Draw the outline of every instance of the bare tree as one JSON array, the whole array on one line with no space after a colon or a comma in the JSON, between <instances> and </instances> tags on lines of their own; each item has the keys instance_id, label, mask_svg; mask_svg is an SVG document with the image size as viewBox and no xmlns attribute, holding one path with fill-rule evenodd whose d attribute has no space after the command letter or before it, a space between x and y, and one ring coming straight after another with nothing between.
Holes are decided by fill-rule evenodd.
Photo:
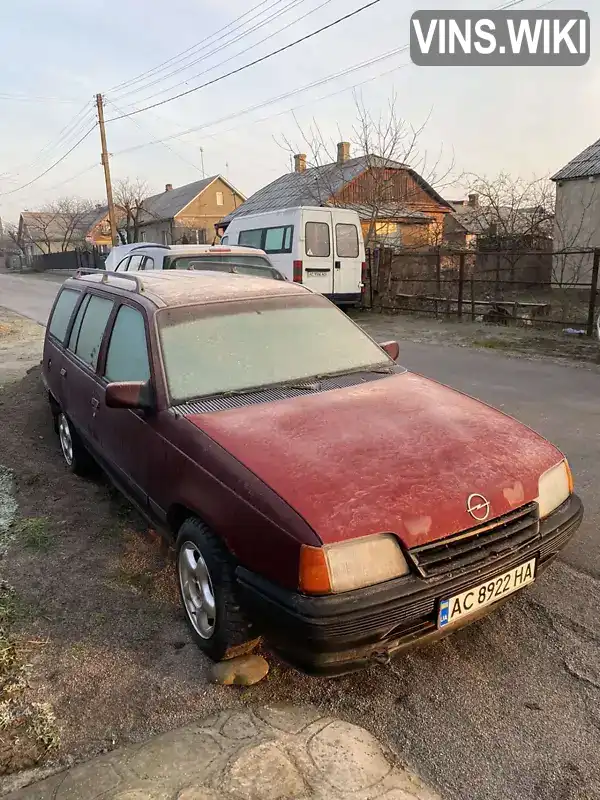
<instances>
[{"instance_id":1,"label":"bare tree","mask_svg":"<svg viewBox=\"0 0 600 800\"><path fill-rule=\"evenodd\" d=\"M114 201L119 210L120 221L119 219L118 232L122 243L134 243L140 241L140 226L148 212L144 205L145 200L149 195L148 184L140 178L125 178L116 182L114 189Z\"/></svg>"},{"instance_id":2,"label":"bare tree","mask_svg":"<svg viewBox=\"0 0 600 800\"><path fill-rule=\"evenodd\" d=\"M366 163L366 175L361 179L359 192L349 181L344 163L340 160L334 142L327 142L316 120L306 130L296 121L301 140L301 147L284 138L283 145L289 153L307 152L307 167L322 167L311 174L313 202L318 205L355 205L365 225L367 246L377 238L377 229L383 219L402 219L404 207L413 207L423 200L421 182L440 188L456 181L456 177L450 179L454 161L442 169L442 149L432 163L426 152L419 149L419 139L426 125L415 128L399 115L397 97L393 94L384 113L377 116L372 115L359 98L355 96L356 118L350 142L355 153L363 157ZM420 245L430 244L431 230L437 220L431 225L420 225L424 231Z\"/></svg>"},{"instance_id":3,"label":"bare tree","mask_svg":"<svg viewBox=\"0 0 600 800\"><path fill-rule=\"evenodd\" d=\"M590 282L593 262L593 247L599 242L600 222L600 190L596 181L568 181L562 190L557 189L554 222L554 238L553 283L559 287L571 288Z\"/></svg>"},{"instance_id":4,"label":"bare tree","mask_svg":"<svg viewBox=\"0 0 600 800\"><path fill-rule=\"evenodd\" d=\"M91 201L76 197L63 197L45 206L42 210L26 212L26 229L23 234L37 249L46 254L59 251L64 252L84 243L86 234L88 230L87 223L92 223L92 213L95 207Z\"/></svg>"}]
</instances>

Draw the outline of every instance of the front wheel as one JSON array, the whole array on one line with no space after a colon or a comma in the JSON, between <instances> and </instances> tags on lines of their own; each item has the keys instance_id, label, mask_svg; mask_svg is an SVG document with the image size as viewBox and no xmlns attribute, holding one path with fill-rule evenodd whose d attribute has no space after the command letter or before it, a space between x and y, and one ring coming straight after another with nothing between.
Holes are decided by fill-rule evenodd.
<instances>
[{"instance_id":1,"label":"front wheel","mask_svg":"<svg viewBox=\"0 0 600 800\"><path fill-rule=\"evenodd\" d=\"M181 525L176 544L177 571L180 595L187 621L194 639L199 648L215 661L219 661L249 652L260 640L241 610L235 591L234 566L230 555L221 541L198 519L190 517Z\"/></svg>"}]
</instances>

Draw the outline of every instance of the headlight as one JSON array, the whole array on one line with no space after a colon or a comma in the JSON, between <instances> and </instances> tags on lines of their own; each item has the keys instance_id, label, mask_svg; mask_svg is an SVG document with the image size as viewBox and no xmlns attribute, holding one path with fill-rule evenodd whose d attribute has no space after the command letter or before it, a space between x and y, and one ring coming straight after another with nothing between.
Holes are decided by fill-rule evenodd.
<instances>
[{"instance_id":1,"label":"headlight","mask_svg":"<svg viewBox=\"0 0 600 800\"><path fill-rule=\"evenodd\" d=\"M407 574L410 570L396 539L392 534L378 534L322 547L303 546L301 551L299 585L300 590L312 594L335 593L343 592L376 584Z\"/></svg>"},{"instance_id":2,"label":"headlight","mask_svg":"<svg viewBox=\"0 0 600 800\"><path fill-rule=\"evenodd\" d=\"M539 508L539 514L541 518L546 517L566 500L567 500L573 490L573 481L571 472L567 461L563 459L560 463L543 473L539 480L538 502Z\"/></svg>"}]
</instances>

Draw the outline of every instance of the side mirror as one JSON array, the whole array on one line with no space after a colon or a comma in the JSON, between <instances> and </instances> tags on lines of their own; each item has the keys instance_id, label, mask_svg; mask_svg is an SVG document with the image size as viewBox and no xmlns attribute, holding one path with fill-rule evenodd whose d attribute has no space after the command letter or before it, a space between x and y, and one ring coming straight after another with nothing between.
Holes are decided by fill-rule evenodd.
<instances>
[{"instance_id":1,"label":"side mirror","mask_svg":"<svg viewBox=\"0 0 600 800\"><path fill-rule=\"evenodd\" d=\"M114 382L108 384L105 391L105 404L110 408L144 410L149 410L153 408L153 400L151 387L149 382Z\"/></svg>"},{"instance_id":2,"label":"side mirror","mask_svg":"<svg viewBox=\"0 0 600 800\"><path fill-rule=\"evenodd\" d=\"M399 346L398 342L394 341L387 341L389 342L380 343L379 346L395 361L397 361L399 354Z\"/></svg>"}]
</instances>

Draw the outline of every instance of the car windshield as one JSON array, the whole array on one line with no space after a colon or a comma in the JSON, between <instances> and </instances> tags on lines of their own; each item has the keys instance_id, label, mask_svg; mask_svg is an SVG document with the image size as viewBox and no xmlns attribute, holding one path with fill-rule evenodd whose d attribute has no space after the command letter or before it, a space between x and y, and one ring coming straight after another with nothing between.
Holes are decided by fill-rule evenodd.
<instances>
[{"instance_id":1,"label":"car windshield","mask_svg":"<svg viewBox=\"0 0 600 800\"><path fill-rule=\"evenodd\" d=\"M381 367L391 367L394 363L373 341L344 314L323 298L315 296L269 298L258 301L230 302L215 305L165 309L158 312L157 317L167 382L172 403L176 404L195 398L224 393L234 393L275 384L299 382L311 378Z\"/></svg>"}]
</instances>

